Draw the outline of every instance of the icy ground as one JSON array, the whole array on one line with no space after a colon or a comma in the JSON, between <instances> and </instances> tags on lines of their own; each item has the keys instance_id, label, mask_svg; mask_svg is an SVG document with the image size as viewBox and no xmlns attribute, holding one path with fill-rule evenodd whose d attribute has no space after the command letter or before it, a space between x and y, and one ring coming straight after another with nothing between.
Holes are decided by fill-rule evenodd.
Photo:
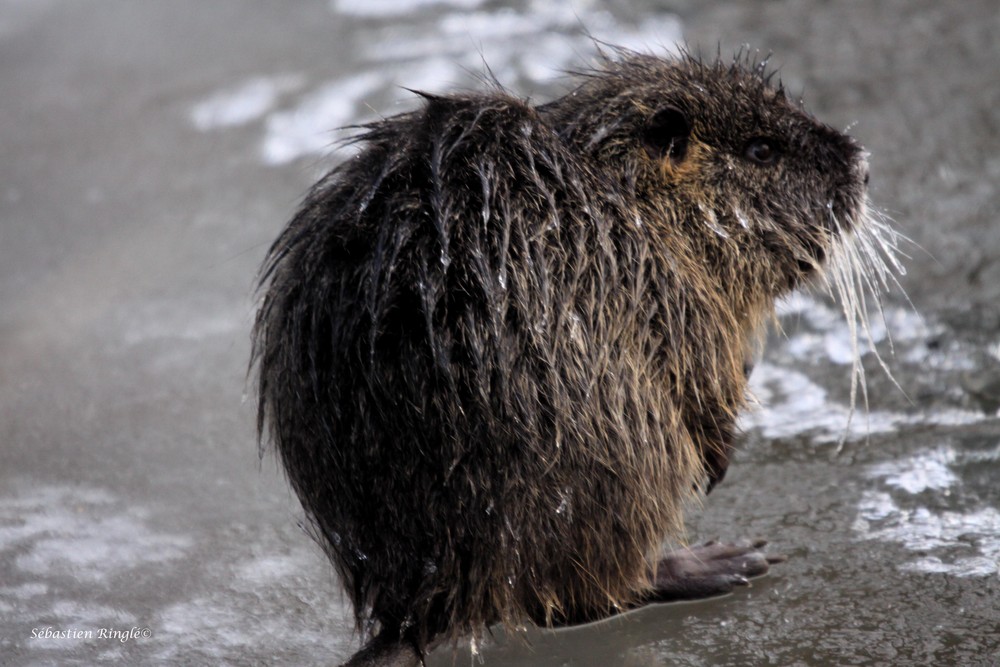
<instances>
[{"instance_id":1,"label":"icy ground","mask_svg":"<svg viewBox=\"0 0 1000 667\"><path fill-rule=\"evenodd\" d=\"M509 639L499 632L479 649L485 665L994 664L1000 657L1000 204L1000 88L996 84L1000 14L991 0L943 5L926 0L864 3L781 0L769 3L657 2L443 0L136 2L125 0L0 0L0 520L0 665L335 664L358 647L346 604L321 553L298 526L302 514L270 455L258 461L246 374L253 277L264 252L309 184L335 161L349 155L336 128L413 108L415 96L401 87L434 91L478 87L485 63L500 83L540 101L566 90L565 70L591 65L597 40L666 52L679 40L728 53L745 43L773 53L783 79L819 116L856 134L872 153L872 197L914 241L902 282L913 304L896 293L872 319L874 341L895 380L865 351L869 408L850 409L850 339L841 314L818 293L792 298L752 380L761 406L746 416L743 446L724 484L691 513L690 538L765 536L791 559L748 590L710 602L649 608L606 623ZM453 653L442 648L430 664L451 665ZM457 664L470 664L469 648L461 646Z\"/></svg>"}]
</instances>

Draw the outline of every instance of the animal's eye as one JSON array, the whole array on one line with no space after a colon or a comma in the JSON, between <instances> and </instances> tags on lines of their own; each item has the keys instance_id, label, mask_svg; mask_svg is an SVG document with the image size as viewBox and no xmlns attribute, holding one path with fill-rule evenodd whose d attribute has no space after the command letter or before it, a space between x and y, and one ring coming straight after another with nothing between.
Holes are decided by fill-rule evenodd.
<instances>
[{"instance_id":1,"label":"animal's eye","mask_svg":"<svg viewBox=\"0 0 1000 667\"><path fill-rule=\"evenodd\" d=\"M753 163L764 166L769 166L775 164L779 158L782 152L777 140L761 137L750 140L746 145L744 149L744 156Z\"/></svg>"}]
</instances>

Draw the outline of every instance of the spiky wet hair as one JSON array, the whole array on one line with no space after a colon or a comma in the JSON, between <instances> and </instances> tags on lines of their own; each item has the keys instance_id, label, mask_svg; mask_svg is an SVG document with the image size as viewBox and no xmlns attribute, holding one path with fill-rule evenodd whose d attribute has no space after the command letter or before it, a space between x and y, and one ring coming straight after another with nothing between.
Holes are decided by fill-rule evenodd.
<instances>
[{"instance_id":1,"label":"spiky wet hair","mask_svg":"<svg viewBox=\"0 0 1000 667\"><path fill-rule=\"evenodd\" d=\"M852 409L859 386L864 391L864 371L858 351L859 332L871 339L868 312L892 286L901 290L895 276L904 272L898 258L904 237L892 228L890 218L870 205L867 196L867 154L853 139L816 120L805 108L801 99L788 96L776 69L769 69L770 56L757 60L755 51L741 50L728 61L719 56L709 59L682 48L675 59L664 59L610 46L595 69L578 72L581 82L575 92L551 104L553 118L562 136L598 161L628 166L618 173L648 192L669 191L670 208L663 216L691 220L725 240L716 243L754 261L771 260L750 273L736 261L736 274L756 278L755 286L741 284L732 298L757 294L779 294L801 285L820 286L841 303L851 330L854 349L851 400ZM746 153L758 140L767 140L777 153L768 169L754 168ZM659 172L650 178L648 164L636 149L637 138L649 154L665 158L653 163Z\"/></svg>"},{"instance_id":2,"label":"spiky wet hair","mask_svg":"<svg viewBox=\"0 0 1000 667\"><path fill-rule=\"evenodd\" d=\"M500 91L460 96L427 96L421 109L373 123L358 140L362 149L319 182L268 253L261 281L264 294L253 331L261 437L270 434L286 472L351 598L360 627L405 637L420 649L437 639L480 634L488 624L589 619L626 607L644 596L662 539L681 534L683 503L725 473L737 415L745 402L747 358L777 298L820 269L828 256L853 257L839 282L873 274L874 253L839 249L855 239L875 239L866 211L861 147L791 104L758 66L702 61L687 55L670 61L621 51L566 96L538 108Z\"/></svg>"}]
</instances>

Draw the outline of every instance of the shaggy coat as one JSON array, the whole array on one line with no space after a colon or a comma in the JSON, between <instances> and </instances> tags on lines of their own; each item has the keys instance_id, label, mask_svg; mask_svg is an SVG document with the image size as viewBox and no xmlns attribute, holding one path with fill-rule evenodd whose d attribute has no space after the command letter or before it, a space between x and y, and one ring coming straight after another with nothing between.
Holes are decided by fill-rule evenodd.
<instances>
[{"instance_id":1,"label":"shaggy coat","mask_svg":"<svg viewBox=\"0 0 1000 667\"><path fill-rule=\"evenodd\" d=\"M294 488L343 581L363 630L406 639L420 652L438 640L481 635L487 624L560 623L598 618L635 604L650 590L650 574L666 538L681 536L684 502L722 478L728 463L736 416L745 405L747 364L778 298L818 271L829 252L865 221L866 163L856 142L813 119L749 62L707 63L686 55L671 61L624 52L580 77L578 89L552 103L537 107L501 91L442 97L426 95L421 109L373 123L357 140L362 149L319 182L268 253L261 283L265 292L253 332L261 433L273 442Z\"/></svg>"}]
</instances>

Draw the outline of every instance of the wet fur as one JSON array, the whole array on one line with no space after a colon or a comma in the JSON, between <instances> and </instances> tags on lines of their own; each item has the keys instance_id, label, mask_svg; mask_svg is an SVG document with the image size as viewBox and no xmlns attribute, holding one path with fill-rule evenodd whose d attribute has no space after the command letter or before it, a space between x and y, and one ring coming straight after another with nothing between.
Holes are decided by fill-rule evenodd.
<instances>
[{"instance_id":1,"label":"wet fur","mask_svg":"<svg viewBox=\"0 0 1000 667\"><path fill-rule=\"evenodd\" d=\"M554 623L599 618L643 599L664 538L681 535L683 504L726 472L736 416L746 403L745 367L777 298L818 273L826 257L866 223L862 149L852 140L812 119L770 82L762 69L745 62L704 62L686 55L674 61L622 52L582 78L575 92L538 108L502 91L426 98L421 109L372 124L358 140L362 150L319 182L269 252L261 282L265 289L254 332L261 434L271 440L354 605L359 627L411 645L414 657L438 641L480 635L489 624ZM651 117L663 108L678 109L691 123L681 159L651 155L640 140ZM741 154L749 137L779 136L788 149L773 169L749 164Z\"/></svg>"}]
</instances>

